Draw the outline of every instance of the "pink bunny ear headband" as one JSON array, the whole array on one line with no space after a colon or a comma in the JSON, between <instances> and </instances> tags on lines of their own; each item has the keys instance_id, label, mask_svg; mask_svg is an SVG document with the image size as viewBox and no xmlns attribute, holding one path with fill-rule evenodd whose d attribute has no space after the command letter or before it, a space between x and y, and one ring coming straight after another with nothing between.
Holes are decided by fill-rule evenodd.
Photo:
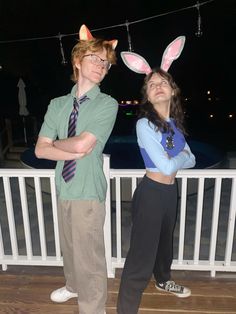
<instances>
[{"instance_id":1,"label":"pink bunny ear headband","mask_svg":"<svg viewBox=\"0 0 236 314\"><path fill-rule=\"evenodd\" d=\"M173 41L168 45L163 54L162 59L161 66L160 66L164 71L168 71L169 68L174 60L176 60L180 55L183 49L185 42L185 36L179 36ZM137 54L132 52L125 51L120 53L123 61L128 68L137 73L142 74L149 74L152 70L147 61L141 56Z\"/></svg>"},{"instance_id":2,"label":"pink bunny ear headband","mask_svg":"<svg viewBox=\"0 0 236 314\"><path fill-rule=\"evenodd\" d=\"M87 41L94 39L94 38L89 30L86 26L86 25L83 24L80 28L79 35L80 40L89 40ZM108 41L106 42L110 45L111 45L113 50L115 50L116 47L118 43L118 40L114 40L116 39Z\"/></svg>"}]
</instances>

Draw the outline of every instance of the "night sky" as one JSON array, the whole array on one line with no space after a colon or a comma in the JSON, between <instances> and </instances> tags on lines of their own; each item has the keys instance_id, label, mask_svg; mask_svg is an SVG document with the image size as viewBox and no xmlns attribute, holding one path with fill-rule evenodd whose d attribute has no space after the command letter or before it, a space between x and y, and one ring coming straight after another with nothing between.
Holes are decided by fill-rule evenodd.
<instances>
[{"instance_id":1,"label":"night sky","mask_svg":"<svg viewBox=\"0 0 236 314\"><path fill-rule=\"evenodd\" d=\"M160 65L162 54L167 45L179 35L186 35L186 43L180 58L173 63L169 71L174 77L181 89L184 97L188 99L187 108L192 115L198 113L201 120L201 112L204 112L207 104L209 113L212 110L236 113L234 96L235 84L235 57L234 42L236 21L236 0L216 0L200 6L202 36L196 37L198 13L196 8L188 8L196 5L197 1L187 0L145 1L141 4L135 0L125 0L79 1L71 0L67 1L29 0L0 0L0 64L3 68L0 72L1 94L1 110L3 114L9 113L11 106L15 110L14 100L17 90L16 86L19 76L23 78L27 84L29 100L29 109L33 115L44 114L50 99L68 93L72 85L71 78L70 52L77 40L77 35L66 36L62 38L63 48L67 65L61 65L62 58L58 38L36 39L41 37L55 37L60 33L65 35L78 33L81 24L86 24L94 36L110 39L116 38L119 42L117 48L117 65L113 66L101 86L102 90L115 97L119 101L126 99L140 99L140 90L144 77L130 71L123 63L120 57L120 52L129 48L125 23L128 21L133 51L143 56L152 67ZM138 20L166 13L168 14L142 21ZM207 90L211 91L211 103L207 102ZM18 43L13 41L36 38ZM11 39L13 43L3 43Z\"/></svg>"}]
</instances>

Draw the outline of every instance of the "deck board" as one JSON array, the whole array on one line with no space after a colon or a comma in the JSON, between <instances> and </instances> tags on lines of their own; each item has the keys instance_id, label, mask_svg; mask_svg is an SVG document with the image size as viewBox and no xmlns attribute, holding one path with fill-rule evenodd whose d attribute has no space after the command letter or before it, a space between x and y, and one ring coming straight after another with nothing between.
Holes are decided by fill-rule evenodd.
<instances>
[{"instance_id":1,"label":"deck board","mask_svg":"<svg viewBox=\"0 0 236 314\"><path fill-rule=\"evenodd\" d=\"M172 295L160 292L155 288L153 279L150 282L143 295L139 314L170 314L177 313L192 314L196 313L201 314L236 314L236 273L217 273L215 278L210 277L210 273L202 272L173 271L172 275L174 280L189 287L192 291L191 297L184 299L178 298ZM55 313L60 314L79 314L75 298L63 304L58 304L51 302L49 296L52 290L64 285L64 279L61 267L30 267L10 266L6 272L0 270L0 313L11 314L51 314ZM116 304L120 280L121 270L118 270L114 279L108 279L108 297L106 310L107 314L116 314Z\"/></svg>"}]
</instances>

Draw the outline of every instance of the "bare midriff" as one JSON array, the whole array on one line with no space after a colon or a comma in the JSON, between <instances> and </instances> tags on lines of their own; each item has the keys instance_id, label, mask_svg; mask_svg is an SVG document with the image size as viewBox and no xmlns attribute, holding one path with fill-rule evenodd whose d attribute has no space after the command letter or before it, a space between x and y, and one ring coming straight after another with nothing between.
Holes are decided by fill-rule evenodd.
<instances>
[{"instance_id":1,"label":"bare midriff","mask_svg":"<svg viewBox=\"0 0 236 314\"><path fill-rule=\"evenodd\" d=\"M165 175L159 172L154 172L146 171L146 176L152 180L153 180L157 182L164 184L174 184L176 173L176 172L171 175Z\"/></svg>"}]
</instances>

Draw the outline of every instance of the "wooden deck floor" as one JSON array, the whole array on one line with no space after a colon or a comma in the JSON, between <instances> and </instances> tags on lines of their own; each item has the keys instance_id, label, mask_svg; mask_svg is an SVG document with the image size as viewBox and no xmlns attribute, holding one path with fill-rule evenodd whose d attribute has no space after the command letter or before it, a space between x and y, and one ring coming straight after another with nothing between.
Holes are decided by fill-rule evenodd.
<instances>
[{"instance_id":1,"label":"wooden deck floor","mask_svg":"<svg viewBox=\"0 0 236 314\"><path fill-rule=\"evenodd\" d=\"M139 314L151 314L196 313L200 314L211 313L223 314L236 313L236 273L217 273L216 278L211 278L209 273L199 272L187 272L173 271L172 278L192 289L192 296L185 299L179 299L174 296L159 292L154 287L154 282L151 281L144 294ZM62 268L56 267L28 267L10 266L6 272L0 270L0 313L11 314L32 314L36 313L45 314L79 314L75 298L63 304L56 304L50 301L49 296L50 292L64 284ZM106 310L107 314L116 314L116 302L120 279L121 270L117 270L117 275L115 279L108 279L108 286L109 290Z\"/></svg>"}]
</instances>

